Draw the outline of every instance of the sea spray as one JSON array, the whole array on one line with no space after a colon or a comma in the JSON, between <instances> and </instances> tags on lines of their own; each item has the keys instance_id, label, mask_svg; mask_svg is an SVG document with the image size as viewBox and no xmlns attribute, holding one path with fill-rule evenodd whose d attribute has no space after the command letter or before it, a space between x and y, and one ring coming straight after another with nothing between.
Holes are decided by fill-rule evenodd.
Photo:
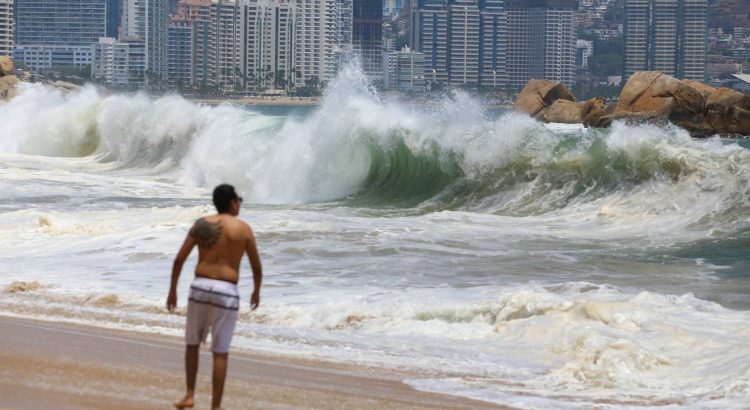
<instances>
[{"instance_id":1,"label":"sea spray","mask_svg":"<svg viewBox=\"0 0 750 410\"><path fill-rule=\"evenodd\" d=\"M609 237L631 237L648 226L656 243L728 235L748 227L750 194L750 156L745 148L716 141L695 141L679 128L615 124L610 130L555 129L513 112L489 119L478 102L458 91L429 107L417 107L396 101L383 102L358 68L349 65L330 85L319 108L303 118L265 115L235 106L208 107L194 104L176 95L153 99L142 94L101 96L92 86L68 94L40 85L28 85L0 110L3 138L0 146L3 151L48 156L86 156L137 175L175 174L187 186L209 187L221 182L235 183L250 203L295 204L330 202L358 208L398 210L411 215L453 210L512 216L543 216L550 221L579 220L582 232L598 231ZM581 214L596 215L594 220L580 219Z\"/></svg>"}]
</instances>

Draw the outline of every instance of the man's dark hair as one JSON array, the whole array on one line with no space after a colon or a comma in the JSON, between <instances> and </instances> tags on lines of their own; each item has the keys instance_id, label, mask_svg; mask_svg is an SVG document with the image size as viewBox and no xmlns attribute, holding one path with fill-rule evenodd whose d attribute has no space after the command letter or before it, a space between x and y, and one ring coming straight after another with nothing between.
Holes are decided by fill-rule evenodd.
<instances>
[{"instance_id":1,"label":"man's dark hair","mask_svg":"<svg viewBox=\"0 0 750 410\"><path fill-rule=\"evenodd\" d=\"M219 213L227 213L230 209L231 201L238 198L235 188L231 185L225 184L221 184L216 187L213 192L213 202L216 208Z\"/></svg>"}]
</instances>

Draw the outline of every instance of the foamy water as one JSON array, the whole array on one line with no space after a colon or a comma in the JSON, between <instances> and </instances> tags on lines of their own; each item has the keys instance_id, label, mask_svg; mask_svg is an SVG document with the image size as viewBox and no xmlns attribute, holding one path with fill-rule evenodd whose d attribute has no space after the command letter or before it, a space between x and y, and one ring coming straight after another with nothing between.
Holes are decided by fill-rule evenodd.
<instances>
[{"instance_id":1,"label":"foamy water","mask_svg":"<svg viewBox=\"0 0 750 410\"><path fill-rule=\"evenodd\" d=\"M243 262L243 306L235 346L256 351L406 369L416 374L408 382L421 389L445 392L527 408L745 408L750 399L750 280L747 247L750 242L750 152L739 143L714 140L696 141L677 128L615 126L605 131L542 125L520 115L485 116L479 103L460 93L425 109L379 99L356 69L349 69L331 86L322 107L304 116L272 115L239 107L204 107L173 96L155 99L140 95L103 97L93 88L67 95L39 85L26 86L15 99L0 108L0 261L2 265L0 314L87 323L98 326L180 335L185 318L163 310L173 256L194 220L213 211L209 204L210 187L223 181L235 184L247 201L241 215L256 231L266 272L260 310L249 313L250 270ZM179 291L182 309L195 254L186 265Z\"/></svg>"}]
</instances>

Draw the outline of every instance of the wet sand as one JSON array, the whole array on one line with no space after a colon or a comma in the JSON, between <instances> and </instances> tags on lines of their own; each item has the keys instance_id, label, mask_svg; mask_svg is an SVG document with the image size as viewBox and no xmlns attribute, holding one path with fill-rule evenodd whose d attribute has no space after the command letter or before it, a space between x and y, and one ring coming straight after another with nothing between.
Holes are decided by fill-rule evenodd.
<instances>
[{"instance_id":1,"label":"wet sand","mask_svg":"<svg viewBox=\"0 0 750 410\"><path fill-rule=\"evenodd\" d=\"M181 340L173 338L0 316L0 409L167 409L184 393L183 348ZM402 382L406 375L323 362L301 361L243 353L230 353L230 366L223 407L231 409L501 409L493 404L450 396L417 391ZM203 347L197 389L196 408L210 408L210 376L211 358L207 348Z\"/></svg>"}]
</instances>

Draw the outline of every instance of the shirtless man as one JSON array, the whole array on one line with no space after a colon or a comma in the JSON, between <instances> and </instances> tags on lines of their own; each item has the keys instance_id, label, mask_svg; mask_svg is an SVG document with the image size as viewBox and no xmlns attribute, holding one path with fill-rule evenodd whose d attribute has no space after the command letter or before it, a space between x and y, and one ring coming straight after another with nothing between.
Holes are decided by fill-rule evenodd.
<instances>
[{"instance_id":1,"label":"shirtless man","mask_svg":"<svg viewBox=\"0 0 750 410\"><path fill-rule=\"evenodd\" d=\"M237 287L241 259L246 252L253 270L254 288L251 298L251 309L259 307L262 269L253 232L249 225L236 218L240 211L242 200L231 185L218 185L213 192L213 201L218 213L196 221L186 238L173 264L170 289L167 300L167 307L170 312L174 311L177 303L176 287L184 262L195 246L199 247L199 260L195 270L195 278L190 288L187 316L185 363L186 369L187 391L185 397L174 405L179 409L194 407L194 396L199 357L199 345L204 342L210 327L212 338L213 364L213 380L212 409L219 409L221 404L227 368L228 353L239 309L239 295Z\"/></svg>"}]
</instances>

